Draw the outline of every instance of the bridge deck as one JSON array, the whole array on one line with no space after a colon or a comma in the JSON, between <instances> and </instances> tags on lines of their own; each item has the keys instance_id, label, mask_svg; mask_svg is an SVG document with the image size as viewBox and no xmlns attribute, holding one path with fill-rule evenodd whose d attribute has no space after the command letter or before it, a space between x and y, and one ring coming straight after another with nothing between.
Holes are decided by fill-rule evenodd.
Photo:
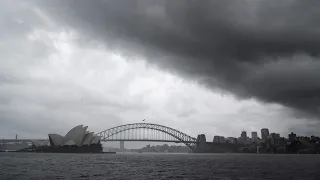
<instances>
[{"instance_id":1,"label":"bridge deck","mask_svg":"<svg viewBox=\"0 0 320 180\"><path fill-rule=\"evenodd\" d=\"M108 139L104 140L106 139L102 139L100 140L104 142L111 141L141 141L156 142L166 142L181 143L196 143L193 141L187 141L171 140L158 140L142 139Z\"/></svg>"}]
</instances>

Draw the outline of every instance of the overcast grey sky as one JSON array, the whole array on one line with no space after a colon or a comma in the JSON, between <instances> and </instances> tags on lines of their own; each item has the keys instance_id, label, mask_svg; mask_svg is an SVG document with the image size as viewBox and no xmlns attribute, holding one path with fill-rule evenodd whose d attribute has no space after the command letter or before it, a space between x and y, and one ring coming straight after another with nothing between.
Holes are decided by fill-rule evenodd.
<instances>
[{"instance_id":1,"label":"overcast grey sky","mask_svg":"<svg viewBox=\"0 0 320 180\"><path fill-rule=\"evenodd\" d=\"M290 0L276 1L202 1L198 4L191 1L120 1L114 0L80 1L33 1L5 0L0 5L0 137L12 138L17 134L22 138L45 138L48 133L64 134L71 128L79 124L89 125L89 130L97 132L122 124L140 122L144 118L147 122L161 124L175 128L193 136L204 132L209 140L215 135L234 136L238 137L243 129L249 132L256 131L266 127L272 132L280 132L284 137L289 132L294 131L302 135L319 134L320 65L318 56L320 41L319 31L318 10L313 8L319 1L308 1L307 5L299 1Z\"/></svg>"}]
</instances>

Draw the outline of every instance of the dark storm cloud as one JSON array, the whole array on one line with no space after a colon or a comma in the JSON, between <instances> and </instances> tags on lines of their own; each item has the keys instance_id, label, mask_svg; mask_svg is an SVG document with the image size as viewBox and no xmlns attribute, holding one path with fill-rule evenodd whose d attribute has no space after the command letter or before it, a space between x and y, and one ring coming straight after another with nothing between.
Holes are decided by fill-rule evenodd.
<instances>
[{"instance_id":1,"label":"dark storm cloud","mask_svg":"<svg viewBox=\"0 0 320 180\"><path fill-rule=\"evenodd\" d=\"M204 0L200 1L144 0L98 0L94 1L78 0L73 1L41 1L37 4L51 17L57 21L78 30L85 37L89 37L104 42L110 47L130 54L137 53L146 57L148 61L164 69L177 73L182 76L200 83L210 88L217 88L226 90L240 98L255 98L264 102L275 102L311 115L319 115L320 95L320 64L318 55L320 51L320 27L319 14L320 1L316 0L304 1L286 0L280 1L248 1L230 0L222 1Z\"/></svg>"}]
</instances>

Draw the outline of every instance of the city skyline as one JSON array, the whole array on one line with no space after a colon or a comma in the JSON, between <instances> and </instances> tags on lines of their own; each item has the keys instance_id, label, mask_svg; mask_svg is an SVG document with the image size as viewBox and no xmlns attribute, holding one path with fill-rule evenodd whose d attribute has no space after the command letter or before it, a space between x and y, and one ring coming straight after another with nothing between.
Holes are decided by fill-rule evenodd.
<instances>
[{"instance_id":1,"label":"city skyline","mask_svg":"<svg viewBox=\"0 0 320 180\"><path fill-rule=\"evenodd\" d=\"M54 147L57 146L75 146L80 147L84 146L83 151L90 150L90 142L93 143L102 141L109 146L105 147L115 147L113 141L120 141L120 147L119 151L124 151L125 149L124 142L136 141L134 146L129 146L129 148L140 148L144 145L141 144L142 141L158 141L154 145L158 144L183 143L194 152L204 152L208 150L207 148L214 147L214 143L218 143L222 147L227 144L232 150L233 148L229 145L243 145L248 147L253 153L255 146L263 146L263 152L268 148L267 143L270 146L278 146L280 149L293 142L300 142L306 147L320 144L320 138L316 136L311 136L307 137L298 135L292 132L287 136L280 136L280 134L275 132L270 132L268 128L261 128L261 139L256 131L251 131L251 138L244 129L241 131L241 135L238 137L227 137L215 135L211 140L207 138L205 134L198 134L196 138L188 135L172 128L161 125L146 123L137 123L118 126L96 134L87 130L88 126L79 125L74 127L64 136L56 134L48 134L49 139L19 139L17 134L14 139L2 139L1 143L5 148L7 142L10 145L15 144L22 147L28 142L40 147L48 145L50 139L50 145ZM175 137L182 135L187 137L187 139L182 137L180 139ZM181 135L168 135L171 133L175 134L178 133ZM126 130L135 130L131 132L127 132ZM194 147L196 141L200 143L196 143L197 148ZM161 131L168 131L168 133L164 133ZM206 145L202 144L206 142ZM286 147L290 150L290 147ZM176 132L171 132L173 130Z\"/></svg>"}]
</instances>

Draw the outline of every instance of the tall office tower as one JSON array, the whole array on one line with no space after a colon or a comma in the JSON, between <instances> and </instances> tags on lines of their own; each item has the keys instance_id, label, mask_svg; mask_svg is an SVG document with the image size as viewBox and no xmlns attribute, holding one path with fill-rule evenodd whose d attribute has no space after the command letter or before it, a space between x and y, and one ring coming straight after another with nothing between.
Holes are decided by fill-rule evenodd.
<instances>
[{"instance_id":1,"label":"tall office tower","mask_svg":"<svg viewBox=\"0 0 320 180\"><path fill-rule=\"evenodd\" d=\"M291 140L295 140L296 138L296 134L292 132L290 132L292 133L288 135L290 141Z\"/></svg>"},{"instance_id":2,"label":"tall office tower","mask_svg":"<svg viewBox=\"0 0 320 180\"><path fill-rule=\"evenodd\" d=\"M241 138L246 139L247 139L247 135L246 131L242 131L241 136Z\"/></svg>"},{"instance_id":3,"label":"tall office tower","mask_svg":"<svg viewBox=\"0 0 320 180\"><path fill-rule=\"evenodd\" d=\"M262 130L261 128L261 137L264 142L268 137L269 135L269 130L267 128L263 128Z\"/></svg>"},{"instance_id":4,"label":"tall office tower","mask_svg":"<svg viewBox=\"0 0 320 180\"><path fill-rule=\"evenodd\" d=\"M258 137L257 132L251 132L251 134L252 142L253 142L257 143Z\"/></svg>"}]
</instances>

